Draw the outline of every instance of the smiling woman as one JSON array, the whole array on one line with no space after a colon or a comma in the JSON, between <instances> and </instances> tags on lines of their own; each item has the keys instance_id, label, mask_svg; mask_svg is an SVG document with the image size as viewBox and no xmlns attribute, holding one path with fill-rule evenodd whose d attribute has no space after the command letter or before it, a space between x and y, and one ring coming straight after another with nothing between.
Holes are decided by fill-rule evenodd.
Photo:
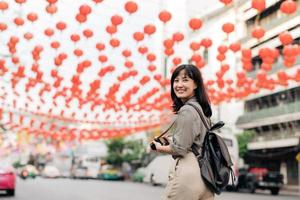
<instances>
[{"instance_id":1,"label":"smiling woman","mask_svg":"<svg viewBox=\"0 0 300 200\"><path fill-rule=\"evenodd\" d=\"M193 65L180 65L174 71L171 78L171 95L173 102L173 110L176 114L175 120L168 130L170 130L170 137L165 137L164 139L169 141L164 145L154 140L151 144L151 149L158 152L170 154L174 159L170 167L169 178L165 191L163 199L177 200L178 199L205 200L210 200L214 199L214 195L203 182L199 166L191 147L195 147L201 156L202 150L202 145L206 130L204 123L197 112L190 104L192 104L197 107L209 125L212 113L208 97L206 92L201 74L198 68Z\"/></svg>"},{"instance_id":2,"label":"smiling woman","mask_svg":"<svg viewBox=\"0 0 300 200\"><path fill-rule=\"evenodd\" d=\"M183 71L180 71L178 76L175 78L173 87L174 89L174 91L177 97L179 98L184 102L185 102L189 99L195 95L194 89L198 88L197 87L194 81L187 75L185 70L181 70Z\"/></svg>"}]
</instances>

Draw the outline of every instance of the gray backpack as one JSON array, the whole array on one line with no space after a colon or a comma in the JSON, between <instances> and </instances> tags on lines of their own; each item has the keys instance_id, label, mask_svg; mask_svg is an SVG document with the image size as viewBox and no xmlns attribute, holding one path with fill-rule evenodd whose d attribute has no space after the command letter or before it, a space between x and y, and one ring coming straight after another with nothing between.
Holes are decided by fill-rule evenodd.
<instances>
[{"instance_id":1,"label":"gray backpack","mask_svg":"<svg viewBox=\"0 0 300 200\"><path fill-rule=\"evenodd\" d=\"M209 128L206 122L202 113L199 108L192 104L188 104L195 108L206 127L207 131L203 141L202 152L200 156L198 152L194 145L192 145L192 150L197 158L200 167L201 175L204 181L208 187L213 193L220 194L224 188L228 185L231 174L232 180L234 184L235 176L232 169L233 164L227 147L224 141L220 136L213 132L214 131L224 126L224 122L220 121Z\"/></svg>"}]
</instances>

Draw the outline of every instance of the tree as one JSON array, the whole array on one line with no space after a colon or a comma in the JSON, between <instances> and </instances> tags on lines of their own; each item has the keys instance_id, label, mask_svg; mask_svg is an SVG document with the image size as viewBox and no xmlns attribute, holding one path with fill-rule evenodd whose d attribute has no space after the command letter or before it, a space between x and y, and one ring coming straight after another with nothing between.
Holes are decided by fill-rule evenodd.
<instances>
[{"instance_id":1,"label":"tree","mask_svg":"<svg viewBox=\"0 0 300 200\"><path fill-rule=\"evenodd\" d=\"M143 144L140 140L134 140L126 141L122 138L116 138L114 139L108 140L106 143L108 150L108 154L106 158L106 160L108 163L113 165L119 167L121 166L123 162L127 162L131 164L133 161L140 160L142 156L142 155L145 151L145 148Z\"/></svg>"},{"instance_id":2,"label":"tree","mask_svg":"<svg viewBox=\"0 0 300 200\"><path fill-rule=\"evenodd\" d=\"M250 142L254 135L255 134L254 131L244 131L244 132L238 135L237 136L238 143L239 147L239 156L243 159L246 154L248 150L247 148L247 144Z\"/></svg>"}]
</instances>

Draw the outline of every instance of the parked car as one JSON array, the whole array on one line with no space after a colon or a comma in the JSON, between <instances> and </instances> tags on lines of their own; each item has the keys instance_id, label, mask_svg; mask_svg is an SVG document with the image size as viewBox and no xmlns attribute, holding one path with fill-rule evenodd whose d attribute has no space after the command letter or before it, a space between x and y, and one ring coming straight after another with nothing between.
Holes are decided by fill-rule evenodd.
<instances>
[{"instance_id":1,"label":"parked car","mask_svg":"<svg viewBox=\"0 0 300 200\"><path fill-rule=\"evenodd\" d=\"M7 195L14 196L15 194L16 176L14 169L10 163L6 161L2 161L1 159L0 164L0 190L5 190L7 194Z\"/></svg>"},{"instance_id":2,"label":"parked car","mask_svg":"<svg viewBox=\"0 0 300 200\"><path fill-rule=\"evenodd\" d=\"M98 175L99 178L103 180L124 180L124 175L121 170L111 165L106 165L102 166L99 174Z\"/></svg>"},{"instance_id":3,"label":"parked car","mask_svg":"<svg viewBox=\"0 0 300 200\"><path fill-rule=\"evenodd\" d=\"M71 176L72 178L77 179L77 178L80 179L85 179L89 178L88 174L88 170L87 167L83 166L76 166L72 169Z\"/></svg>"},{"instance_id":4,"label":"parked car","mask_svg":"<svg viewBox=\"0 0 300 200\"><path fill-rule=\"evenodd\" d=\"M143 180L145 183L149 183L153 185L163 185L167 184L168 180L168 176L172 158L170 155L160 155L156 157L149 163L145 169L145 175Z\"/></svg>"},{"instance_id":5,"label":"parked car","mask_svg":"<svg viewBox=\"0 0 300 200\"><path fill-rule=\"evenodd\" d=\"M132 176L132 181L137 182L143 182L143 180L145 176L145 168L143 167L139 168L134 172L134 174Z\"/></svg>"},{"instance_id":6,"label":"parked car","mask_svg":"<svg viewBox=\"0 0 300 200\"><path fill-rule=\"evenodd\" d=\"M42 176L46 178L58 178L60 177L60 173L57 167L50 165L46 165L43 171L42 172Z\"/></svg>"},{"instance_id":7,"label":"parked car","mask_svg":"<svg viewBox=\"0 0 300 200\"><path fill-rule=\"evenodd\" d=\"M30 178L35 178L38 174L39 176L39 173L35 166L31 165L25 165L24 167L19 169L19 173L18 173L21 178L23 179Z\"/></svg>"},{"instance_id":8,"label":"parked car","mask_svg":"<svg viewBox=\"0 0 300 200\"><path fill-rule=\"evenodd\" d=\"M240 174L238 179L238 190L242 190L245 189L254 194L256 189L270 190L271 194L274 195L278 195L280 190L283 185L283 175L279 173L281 172L271 171L266 168L262 168L254 167L256 168L242 169L240 170Z\"/></svg>"}]
</instances>

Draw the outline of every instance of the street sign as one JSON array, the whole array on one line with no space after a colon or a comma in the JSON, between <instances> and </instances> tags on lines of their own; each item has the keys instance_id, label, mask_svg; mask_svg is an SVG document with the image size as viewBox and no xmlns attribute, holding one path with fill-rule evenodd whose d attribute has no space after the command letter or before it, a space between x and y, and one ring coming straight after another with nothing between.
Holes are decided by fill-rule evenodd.
<instances>
[{"instance_id":1,"label":"street sign","mask_svg":"<svg viewBox=\"0 0 300 200\"><path fill-rule=\"evenodd\" d=\"M300 151L296 156L296 159L299 163L300 161Z\"/></svg>"}]
</instances>

